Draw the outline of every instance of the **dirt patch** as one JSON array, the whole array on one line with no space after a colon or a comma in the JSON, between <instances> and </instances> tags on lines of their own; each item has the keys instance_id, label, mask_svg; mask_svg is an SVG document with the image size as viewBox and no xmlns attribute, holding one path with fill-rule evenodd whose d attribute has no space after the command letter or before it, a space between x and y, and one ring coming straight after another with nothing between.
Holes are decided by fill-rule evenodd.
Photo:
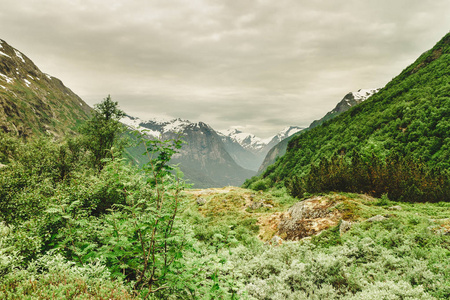
<instances>
[{"instance_id":1,"label":"dirt patch","mask_svg":"<svg viewBox=\"0 0 450 300\"><path fill-rule=\"evenodd\" d=\"M269 241L278 231L278 226L281 221L285 216L286 212L276 212L272 214L259 217L258 220L257 225L258 225L260 229L259 231L258 238L262 240L263 241Z\"/></svg>"},{"instance_id":2,"label":"dirt patch","mask_svg":"<svg viewBox=\"0 0 450 300\"><path fill-rule=\"evenodd\" d=\"M236 191L238 188L229 186L231 187L218 188L200 189L193 189L185 190L184 192L187 194L192 195L196 197L207 196L218 194L228 193L232 191Z\"/></svg>"}]
</instances>

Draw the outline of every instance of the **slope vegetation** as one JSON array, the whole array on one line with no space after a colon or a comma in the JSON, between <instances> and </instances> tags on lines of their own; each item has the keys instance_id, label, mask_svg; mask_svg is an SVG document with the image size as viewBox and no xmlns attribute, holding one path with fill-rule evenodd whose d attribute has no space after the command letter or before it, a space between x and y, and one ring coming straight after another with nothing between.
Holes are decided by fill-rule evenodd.
<instances>
[{"instance_id":1,"label":"slope vegetation","mask_svg":"<svg viewBox=\"0 0 450 300\"><path fill-rule=\"evenodd\" d=\"M361 103L380 90L381 89L361 89L356 92L351 92L344 96L344 98L337 104L335 108L326 114L325 116L318 120L313 121L310 126L297 134L301 134L311 129L316 127L329 120L347 111L352 107ZM282 156L286 153L288 142L295 136L293 135L288 137L281 140L277 143L270 146L270 150L268 152L259 168L258 173L259 174L263 173L267 168L275 162L277 158Z\"/></svg>"},{"instance_id":2,"label":"slope vegetation","mask_svg":"<svg viewBox=\"0 0 450 300\"><path fill-rule=\"evenodd\" d=\"M31 60L19 51L9 45L4 41L0 39L0 127L2 131L11 132L23 136L39 135L48 134L60 137L73 131L82 121L86 120L91 109L86 103L62 83L59 79L43 73Z\"/></svg>"},{"instance_id":3,"label":"slope vegetation","mask_svg":"<svg viewBox=\"0 0 450 300\"><path fill-rule=\"evenodd\" d=\"M301 176L307 174L313 164L337 154L349 158L354 150L369 156L385 157L392 152L402 156L407 156L421 161L431 167L445 169L450 167L450 59L450 34L448 34L431 49L422 55L374 96L337 117L311 130L296 136L289 142L287 152L284 156L266 170L262 177L268 184L281 183L294 176ZM255 178L247 182L247 186L256 180Z\"/></svg>"}]
</instances>

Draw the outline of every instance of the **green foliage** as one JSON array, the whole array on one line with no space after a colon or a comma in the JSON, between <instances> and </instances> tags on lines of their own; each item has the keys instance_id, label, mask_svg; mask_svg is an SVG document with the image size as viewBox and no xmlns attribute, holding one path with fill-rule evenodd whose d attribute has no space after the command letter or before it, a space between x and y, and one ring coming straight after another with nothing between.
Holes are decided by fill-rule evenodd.
<instances>
[{"instance_id":1,"label":"green foliage","mask_svg":"<svg viewBox=\"0 0 450 300\"><path fill-rule=\"evenodd\" d=\"M111 159L116 155L120 155L125 144L117 138L125 131L125 127L118 121L126 114L118 108L118 103L112 101L109 95L99 104L95 105L92 117L80 127L80 132L83 134L85 146L92 152L92 164L100 170L105 165L104 159L107 158Z\"/></svg>"},{"instance_id":2,"label":"green foliage","mask_svg":"<svg viewBox=\"0 0 450 300\"><path fill-rule=\"evenodd\" d=\"M260 179L250 184L249 188L254 190L257 191L264 191L268 189L269 185L268 186L268 181L264 179Z\"/></svg>"},{"instance_id":3,"label":"green foliage","mask_svg":"<svg viewBox=\"0 0 450 300\"><path fill-rule=\"evenodd\" d=\"M315 193L334 191L340 191L360 193L365 193L377 197L384 195L395 201L416 202L429 202L450 201L450 177L447 171L429 167L425 164L410 157L402 157L396 154L390 154L384 160L376 156L363 157L355 151L349 158L338 155L333 156L330 160L322 159L318 165L312 165L308 174L300 178L295 177L285 182L292 196L302 197L304 192Z\"/></svg>"},{"instance_id":4,"label":"green foliage","mask_svg":"<svg viewBox=\"0 0 450 300\"><path fill-rule=\"evenodd\" d=\"M32 263L25 269L10 273L3 277L0 286L0 298L5 299L115 299L135 299L130 290L119 281L111 281L108 270L98 261L90 263L80 267L65 259L59 254L52 252L41 257Z\"/></svg>"},{"instance_id":5,"label":"green foliage","mask_svg":"<svg viewBox=\"0 0 450 300\"><path fill-rule=\"evenodd\" d=\"M314 245L319 246L323 248L327 248L331 246L341 245L342 241L340 235L339 227L340 223L339 224L339 225L322 232L318 235L317 236L313 236L311 241Z\"/></svg>"},{"instance_id":6,"label":"green foliage","mask_svg":"<svg viewBox=\"0 0 450 300\"><path fill-rule=\"evenodd\" d=\"M0 158L3 164L0 168L0 221L0 225L0 276L5 284L0 286L0 294L9 296L15 293L46 298L48 294L58 298L71 297L102 298L132 298L133 292L148 299L153 294L161 296L184 292L188 284L193 282L187 269L183 254L192 245L190 229L177 217L180 204L179 192L183 189L182 174L172 175L173 169L167 164L182 145L181 140L157 141L143 141L149 161L143 169L139 170L125 163L116 152L99 151L117 145L119 127L115 126L121 113L109 97L97 107L98 111L82 131L84 135L58 142L43 138L37 140L23 141L6 134L0 134L2 154ZM100 267L101 282L87 280L78 274L93 263ZM38 262L55 256L66 271L34 266ZM38 281L22 282L27 275L34 276ZM66 285L54 285L62 277ZM113 293L108 295L107 288ZM117 291L125 286L125 290Z\"/></svg>"}]
</instances>

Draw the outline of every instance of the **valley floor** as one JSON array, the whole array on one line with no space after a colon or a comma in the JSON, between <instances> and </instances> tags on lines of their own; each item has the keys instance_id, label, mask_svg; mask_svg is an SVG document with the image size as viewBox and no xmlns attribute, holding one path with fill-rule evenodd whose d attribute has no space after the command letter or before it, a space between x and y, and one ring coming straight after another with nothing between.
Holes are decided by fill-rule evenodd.
<instances>
[{"instance_id":1,"label":"valley floor","mask_svg":"<svg viewBox=\"0 0 450 300\"><path fill-rule=\"evenodd\" d=\"M227 295L235 293L243 299L450 299L450 203L401 203L391 201L385 197L379 199L359 194L337 193L312 196L302 201L290 197L281 191L271 192L254 191L235 187L226 187L220 189L186 190L187 205L184 217L191 220L198 237L211 245L219 245L212 257L217 255L226 261L219 269L223 280L223 288L228 291ZM246 233L263 242L256 243L243 233L243 226L247 229ZM233 288L225 288L229 284Z\"/></svg>"}]
</instances>

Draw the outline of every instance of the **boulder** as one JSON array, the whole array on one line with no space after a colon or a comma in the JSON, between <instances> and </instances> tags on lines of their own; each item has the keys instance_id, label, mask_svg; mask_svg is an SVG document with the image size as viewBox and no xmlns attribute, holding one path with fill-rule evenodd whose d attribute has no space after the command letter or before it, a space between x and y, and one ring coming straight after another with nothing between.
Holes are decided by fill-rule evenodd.
<instances>
[{"instance_id":1,"label":"boulder","mask_svg":"<svg viewBox=\"0 0 450 300\"><path fill-rule=\"evenodd\" d=\"M398 205L394 206L392 206L387 209L391 210L402 210L402 207Z\"/></svg>"},{"instance_id":2,"label":"boulder","mask_svg":"<svg viewBox=\"0 0 450 300\"><path fill-rule=\"evenodd\" d=\"M351 229L352 225L352 223L348 221L342 220L340 224L339 229L340 235L344 234L345 233Z\"/></svg>"},{"instance_id":3,"label":"boulder","mask_svg":"<svg viewBox=\"0 0 450 300\"><path fill-rule=\"evenodd\" d=\"M269 244L273 246L278 246L282 244L283 243L283 239L276 235L270 240Z\"/></svg>"},{"instance_id":4,"label":"boulder","mask_svg":"<svg viewBox=\"0 0 450 300\"><path fill-rule=\"evenodd\" d=\"M201 206L205 204L206 204L206 199L202 198L203 197L198 197L196 201L197 203L197 205Z\"/></svg>"},{"instance_id":5,"label":"boulder","mask_svg":"<svg viewBox=\"0 0 450 300\"><path fill-rule=\"evenodd\" d=\"M386 219L386 217L380 215L376 215L376 216L370 218L365 221L370 222L377 222L382 221Z\"/></svg>"},{"instance_id":6,"label":"boulder","mask_svg":"<svg viewBox=\"0 0 450 300\"><path fill-rule=\"evenodd\" d=\"M332 201L325 197L315 197L310 199L299 202L293 205L283 217L280 221L278 228L278 234L286 240L299 240L309 236L315 235L333 226L338 225L341 215L338 210L333 209L337 202Z\"/></svg>"}]
</instances>

